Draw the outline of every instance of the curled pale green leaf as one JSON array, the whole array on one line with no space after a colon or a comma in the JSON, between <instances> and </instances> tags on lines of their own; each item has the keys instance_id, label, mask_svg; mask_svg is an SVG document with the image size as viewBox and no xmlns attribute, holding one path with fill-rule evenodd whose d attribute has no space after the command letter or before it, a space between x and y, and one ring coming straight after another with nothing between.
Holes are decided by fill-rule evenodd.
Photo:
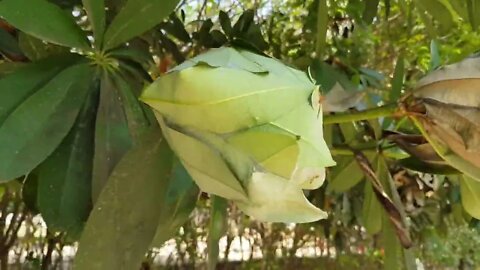
<instances>
[{"instance_id":1,"label":"curled pale green leaf","mask_svg":"<svg viewBox=\"0 0 480 270\"><path fill-rule=\"evenodd\" d=\"M326 213L312 205L303 194L303 189L315 189L321 186L325 178L325 167L336 165L323 138L320 92L304 73L282 64L278 60L231 48L219 48L198 56L177 67L147 88L141 96L141 100L153 107L166 138L188 172L203 191L232 200L247 214L262 221L290 222L310 222L326 217Z\"/></svg>"},{"instance_id":2,"label":"curled pale green leaf","mask_svg":"<svg viewBox=\"0 0 480 270\"><path fill-rule=\"evenodd\" d=\"M254 173L248 187L249 200L245 202L237 202L238 207L247 214L261 221L278 222L292 222L299 223L312 222L321 219L327 218L328 214L315 206L308 201L299 185L293 181L280 177L270 173Z\"/></svg>"}]
</instances>

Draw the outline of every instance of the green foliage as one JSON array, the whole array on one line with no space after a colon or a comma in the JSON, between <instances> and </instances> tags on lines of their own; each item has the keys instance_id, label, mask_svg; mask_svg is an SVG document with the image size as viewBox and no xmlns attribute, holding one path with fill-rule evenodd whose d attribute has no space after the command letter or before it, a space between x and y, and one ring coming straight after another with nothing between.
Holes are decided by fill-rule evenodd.
<instances>
[{"instance_id":1,"label":"green foliage","mask_svg":"<svg viewBox=\"0 0 480 270\"><path fill-rule=\"evenodd\" d=\"M207 243L208 247L208 269L212 270L216 269L216 267L220 250L219 249L219 241L221 237L225 234L227 229L228 207L228 201L222 198L214 195L211 199L211 207L210 218Z\"/></svg>"},{"instance_id":2,"label":"green foliage","mask_svg":"<svg viewBox=\"0 0 480 270\"><path fill-rule=\"evenodd\" d=\"M137 269L149 247L159 247L178 232L195 226L189 218L205 206L205 198L199 199L199 189L234 199L247 214L279 218L268 209L291 210L300 216L307 199L302 191L307 185L311 207L323 207L331 217L321 222L295 227L292 238L281 238L288 230L282 225L265 224L237 216L237 209L218 196L210 199L210 223L208 231L209 267L213 270L219 253L218 240L227 233L227 214L240 226L249 225L261 234L265 258L273 258L278 250L295 253L310 238L335 246L338 258L345 258L358 242L369 241L367 254L377 254L382 247L386 256L372 255L374 261L383 260L385 269L414 269L413 254L430 266L472 266L479 263L475 250L477 231L459 225L479 218L479 88L478 57L464 59L480 47L479 0L378 1L317 0L263 1L227 1L217 5L210 1L156 1L137 0L115 1L91 0L0 0L0 163L1 199L10 198L1 217L19 203L18 186L23 185L21 192L28 213L40 212L52 234L81 242L76 265L78 269ZM299 166L327 165L304 156L325 158L326 146L314 150L324 135L337 166L327 170L327 188L297 183L296 193L289 193L291 171ZM156 114L138 99L143 88L158 76L162 77L146 90L158 93L144 100L157 109ZM196 246L197 233L191 231L175 237ZM293 247L274 250L275 245L293 240ZM291 65L292 69L266 56L272 55ZM323 112L325 126L312 120ZM293 81L305 84L304 96ZM405 248L411 235L416 248ZM156 117L160 119L165 138L161 137ZM368 163L374 159L380 163L375 169ZM226 46L235 48L208 51L204 50ZM322 96L310 95L317 86ZM313 83L295 68L306 71ZM306 132L318 124L318 133ZM169 89L184 88L184 94ZM286 270L297 267L285 263ZM177 156L167 147L167 140Z\"/></svg>"},{"instance_id":3,"label":"green foliage","mask_svg":"<svg viewBox=\"0 0 480 270\"><path fill-rule=\"evenodd\" d=\"M44 0L5 0L0 3L0 16L4 18L10 23L21 30L36 37L52 43L70 47L75 47L88 50L89 46L86 37L76 23L73 18L57 6L49 3Z\"/></svg>"},{"instance_id":4,"label":"green foliage","mask_svg":"<svg viewBox=\"0 0 480 270\"><path fill-rule=\"evenodd\" d=\"M5 119L0 129L0 140L9 143L0 149L0 157L2 161L0 168L0 178L7 179L12 179L28 173L38 165L55 150L72 127L82 106L92 84L90 79L93 70L86 64L77 64L64 70L25 100ZM34 114L35 121L31 122Z\"/></svg>"},{"instance_id":5,"label":"green foliage","mask_svg":"<svg viewBox=\"0 0 480 270\"><path fill-rule=\"evenodd\" d=\"M145 32L161 22L175 7L179 0L127 0L125 5L116 16L106 31L105 36L104 46L106 50L111 49Z\"/></svg>"},{"instance_id":6,"label":"green foliage","mask_svg":"<svg viewBox=\"0 0 480 270\"><path fill-rule=\"evenodd\" d=\"M66 232L68 236L74 239L78 239L89 214L91 209L91 202L92 160L94 149L94 133L95 117L98 101L98 91L93 90L89 95L77 117L77 120L69 133L58 147L38 168L38 193L37 197L38 205L44 219L49 225L49 229L53 231L57 230Z\"/></svg>"},{"instance_id":7,"label":"green foliage","mask_svg":"<svg viewBox=\"0 0 480 270\"><path fill-rule=\"evenodd\" d=\"M166 188L171 180L172 168L172 153L165 140L160 136L159 130L155 130L145 133L142 143L133 148L125 155L112 172L92 211L79 243L80 247L75 262L75 269L135 269L141 262L155 234L161 213L157 207L163 203L166 193ZM112 251L105 254L105 250Z\"/></svg>"},{"instance_id":8,"label":"green foliage","mask_svg":"<svg viewBox=\"0 0 480 270\"><path fill-rule=\"evenodd\" d=\"M96 47L101 47L101 41L102 43L106 24L106 13L105 9L104 0L83 0L82 2L87 14L91 24L94 33L95 43Z\"/></svg>"},{"instance_id":9,"label":"green foliage","mask_svg":"<svg viewBox=\"0 0 480 270\"><path fill-rule=\"evenodd\" d=\"M195 207L199 193L199 189L183 166L177 158L174 157L172 173L172 179L169 181L168 188L165 199L160 206L160 219L155 236L152 242L152 246L156 247L160 247L170 238L175 235L179 228L186 223Z\"/></svg>"}]
</instances>

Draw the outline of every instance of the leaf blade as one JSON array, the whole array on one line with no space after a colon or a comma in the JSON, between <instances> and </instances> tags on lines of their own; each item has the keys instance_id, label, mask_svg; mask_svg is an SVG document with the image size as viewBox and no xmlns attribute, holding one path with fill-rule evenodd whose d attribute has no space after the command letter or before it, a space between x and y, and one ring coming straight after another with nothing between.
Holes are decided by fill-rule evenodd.
<instances>
[{"instance_id":1,"label":"leaf blade","mask_svg":"<svg viewBox=\"0 0 480 270\"><path fill-rule=\"evenodd\" d=\"M172 153L166 142L160 135L160 130L154 129L144 137L143 143L131 149L117 165L98 199L86 225L80 241L79 248L74 264L74 268L80 270L127 269L137 269L155 234L161 213L157 210L165 195L164 185L171 170L172 160ZM137 181L132 181L133 177Z\"/></svg>"},{"instance_id":2,"label":"leaf blade","mask_svg":"<svg viewBox=\"0 0 480 270\"><path fill-rule=\"evenodd\" d=\"M98 89L91 92L79 115L75 124L71 131L52 155L44 162L39 167L38 196L37 194L38 206L42 215L50 230L58 230L66 233L72 239L78 239L83 228L83 224L87 219L91 209L91 174L92 164L95 117L98 100Z\"/></svg>"},{"instance_id":3,"label":"leaf blade","mask_svg":"<svg viewBox=\"0 0 480 270\"><path fill-rule=\"evenodd\" d=\"M31 35L52 43L65 46L85 49L89 50L89 45L83 31L77 25L73 19L57 6L46 1L40 0L5 0L0 2L0 16L17 28Z\"/></svg>"},{"instance_id":4,"label":"leaf blade","mask_svg":"<svg viewBox=\"0 0 480 270\"><path fill-rule=\"evenodd\" d=\"M161 205L161 217L154 237L152 243L152 247L161 247L164 243L167 240L174 235L183 224L188 220L190 213L194 210L199 193L199 190L197 186L193 181L186 170L177 158L174 158L172 172L172 177L169 182L167 190L167 194L165 200Z\"/></svg>"},{"instance_id":5,"label":"leaf blade","mask_svg":"<svg viewBox=\"0 0 480 270\"><path fill-rule=\"evenodd\" d=\"M92 199L95 202L108 179L112 171L116 165L130 148L132 144L128 129L128 124L126 119L120 94L110 75L106 73L102 75L100 86L100 99L97 114L95 133L95 148L93 160L93 167L92 176L93 180L92 185Z\"/></svg>"},{"instance_id":6,"label":"leaf blade","mask_svg":"<svg viewBox=\"0 0 480 270\"><path fill-rule=\"evenodd\" d=\"M111 49L132 38L145 32L160 22L169 15L169 14L175 7L179 1L177 0L129 0L112 22L106 31L104 39L104 46L106 50Z\"/></svg>"},{"instance_id":7,"label":"leaf blade","mask_svg":"<svg viewBox=\"0 0 480 270\"><path fill-rule=\"evenodd\" d=\"M228 201L220 197L216 196L212 196L211 199L210 218L207 243L208 249L208 262L207 269L211 270L215 270L218 261L219 253L219 241L222 236L226 233L227 227L227 220L228 214L227 210L228 206Z\"/></svg>"},{"instance_id":8,"label":"leaf blade","mask_svg":"<svg viewBox=\"0 0 480 270\"><path fill-rule=\"evenodd\" d=\"M82 0L83 6L86 11L94 32L95 42L96 47L101 47L101 42L103 41L103 37L106 25L105 16L105 9L104 0Z\"/></svg>"},{"instance_id":9,"label":"leaf blade","mask_svg":"<svg viewBox=\"0 0 480 270\"><path fill-rule=\"evenodd\" d=\"M0 157L3 161L0 165L0 179L12 179L27 173L43 161L61 142L72 126L90 87L92 71L88 65L82 64L67 68L13 111L0 127L0 141L10 142L0 149ZM32 122L32 116L36 118Z\"/></svg>"}]
</instances>

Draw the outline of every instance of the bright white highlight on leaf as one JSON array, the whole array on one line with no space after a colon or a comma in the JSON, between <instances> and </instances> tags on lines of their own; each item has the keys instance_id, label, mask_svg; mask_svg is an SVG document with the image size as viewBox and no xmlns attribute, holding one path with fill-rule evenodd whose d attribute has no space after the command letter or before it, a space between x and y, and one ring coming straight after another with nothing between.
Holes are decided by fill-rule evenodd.
<instances>
[{"instance_id":1,"label":"bright white highlight on leaf","mask_svg":"<svg viewBox=\"0 0 480 270\"><path fill-rule=\"evenodd\" d=\"M336 165L323 138L322 121L319 90L304 73L289 67L274 59L231 48L212 49L180 65L148 87L141 96L141 100L153 107L165 137L191 176L203 191L232 200L247 214L259 220L275 222L310 222L328 217L326 213L307 201L303 190L317 189L323 184L325 177L325 167Z\"/></svg>"}]
</instances>

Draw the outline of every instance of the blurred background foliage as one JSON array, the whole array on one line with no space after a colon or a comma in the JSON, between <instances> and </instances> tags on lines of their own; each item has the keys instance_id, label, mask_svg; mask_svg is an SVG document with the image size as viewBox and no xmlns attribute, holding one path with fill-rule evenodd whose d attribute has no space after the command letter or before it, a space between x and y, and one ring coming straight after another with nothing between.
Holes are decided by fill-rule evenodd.
<instances>
[{"instance_id":1,"label":"blurred background foliage","mask_svg":"<svg viewBox=\"0 0 480 270\"><path fill-rule=\"evenodd\" d=\"M193 213L172 239L151 249L145 258L143 269L186 269L203 268L207 257L209 234L216 235L220 242L217 269L476 269L480 264L478 249L480 245L479 222L462 202L462 195L458 178L449 167L430 168L414 157L407 160L408 154L395 144L399 134L418 134L408 118L381 118L377 120L349 122L325 126L325 137L338 164L328 171L327 182L323 187L308 194L310 200L329 213L329 219L309 224L268 224L249 219L233 206L228 206L220 216L221 226L212 226L210 206L216 202L203 193ZM256 0L182 0L168 19L146 33L127 44L134 54L118 55L129 66L132 77L143 77L142 81L150 81L181 62L210 48L228 45L240 46L281 59L287 63L309 73L312 78L322 85L323 94L330 99L326 113L358 110L395 102L424 74L445 64L459 61L477 51L480 46L480 0ZM51 269L68 265L73 256L76 244L62 232L47 230L40 218L36 200L35 175L0 185L0 259L3 263L1 269L10 261L11 269ZM44 42L18 30L0 20L0 77L8 74L20 66L60 52L65 48ZM373 191L351 149L362 152L370 162L387 193L391 196L413 241L413 247L404 250ZM73 14L84 30L91 31L81 1L50 0ZM107 21L111 20L124 1L110 0L108 4Z\"/></svg>"}]
</instances>

